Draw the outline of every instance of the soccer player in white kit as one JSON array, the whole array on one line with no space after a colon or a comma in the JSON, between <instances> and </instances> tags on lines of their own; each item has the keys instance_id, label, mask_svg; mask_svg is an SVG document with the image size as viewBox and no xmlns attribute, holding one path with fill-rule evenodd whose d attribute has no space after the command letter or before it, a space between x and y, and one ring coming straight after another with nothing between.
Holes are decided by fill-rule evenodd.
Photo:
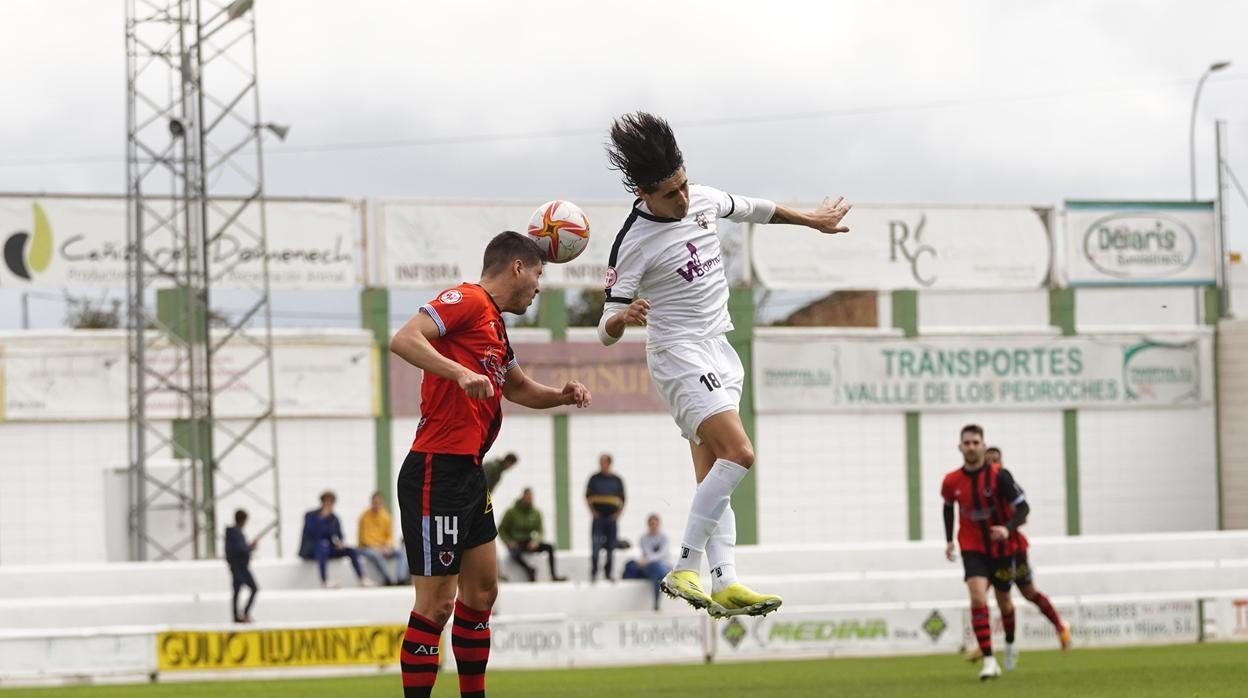
<instances>
[{"instance_id":1,"label":"soccer player in white kit","mask_svg":"<svg viewBox=\"0 0 1248 698\"><path fill-rule=\"evenodd\" d=\"M646 326L648 367L654 384L690 445L698 486L693 499L677 565L662 581L662 590L718 617L733 615L765 615L782 605L781 597L757 593L737 581L735 566L735 517L729 499L754 462L753 448L737 412L745 374L742 364L724 334L733 328L727 307L729 292L716 225L719 218L742 222L804 225L827 235L849 231L840 223L851 207L843 199L825 200L814 212L797 211L763 199L732 195L709 187L689 184L680 149L667 122L644 111L622 116L613 123L607 152L611 167L620 171L625 185L639 197L613 243L606 278L606 302L598 328L601 341L608 346L620 339L626 326ZM704 555L708 559L713 585L710 595L700 585L700 572Z\"/></svg>"}]
</instances>

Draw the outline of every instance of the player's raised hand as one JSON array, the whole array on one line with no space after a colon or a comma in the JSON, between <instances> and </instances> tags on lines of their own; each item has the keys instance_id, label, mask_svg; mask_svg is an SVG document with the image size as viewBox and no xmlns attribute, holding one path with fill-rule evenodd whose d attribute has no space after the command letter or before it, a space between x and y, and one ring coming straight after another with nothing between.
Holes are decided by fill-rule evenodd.
<instances>
[{"instance_id":1,"label":"player's raised hand","mask_svg":"<svg viewBox=\"0 0 1248 698\"><path fill-rule=\"evenodd\" d=\"M650 300L642 298L633 301L624 311L622 317L626 326L646 326L648 313L651 308Z\"/></svg>"},{"instance_id":2,"label":"player's raised hand","mask_svg":"<svg viewBox=\"0 0 1248 698\"><path fill-rule=\"evenodd\" d=\"M584 385L577 381L569 381L563 388L561 394L562 400L562 404L571 405L575 405L579 408L583 408L588 407L591 403L592 397L589 391Z\"/></svg>"},{"instance_id":3,"label":"player's raised hand","mask_svg":"<svg viewBox=\"0 0 1248 698\"><path fill-rule=\"evenodd\" d=\"M813 228L825 234L832 234L848 232L850 227L841 225L842 220L852 208L852 204L844 201L843 197L837 197L834 201L829 197L825 197L821 204L811 215Z\"/></svg>"},{"instance_id":4,"label":"player's raised hand","mask_svg":"<svg viewBox=\"0 0 1248 698\"><path fill-rule=\"evenodd\" d=\"M494 387L490 379L485 375L469 371L466 371L457 381L458 385L470 398L477 399L485 399L493 397L494 393Z\"/></svg>"}]
</instances>

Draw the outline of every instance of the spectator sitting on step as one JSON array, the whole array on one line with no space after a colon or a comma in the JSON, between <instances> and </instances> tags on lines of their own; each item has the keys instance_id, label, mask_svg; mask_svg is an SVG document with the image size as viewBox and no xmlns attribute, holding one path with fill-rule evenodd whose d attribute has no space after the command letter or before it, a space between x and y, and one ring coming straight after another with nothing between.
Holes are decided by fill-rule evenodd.
<instances>
[{"instance_id":1,"label":"spectator sitting on step","mask_svg":"<svg viewBox=\"0 0 1248 698\"><path fill-rule=\"evenodd\" d=\"M405 585L410 577L405 551L402 547L396 547L393 542L393 524L390 514L383 504L380 492L374 492L371 498L370 506L361 516L358 523L359 553L373 564L388 585ZM386 560L394 560L394 575L392 579L386 572Z\"/></svg>"},{"instance_id":2,"label":"spectator sitting on step","mask_svg":"<svg viewBox=\"0 0 1248 698\"><path fill-rule=\"evenodd\" d=\"M654 610L658 611L660 606L660 582L671 569L668 537L661 530L661 522L658 514L651 514L647 519L647 532L641 536L639 543L640 558L626 564L623 574L624 579L649 579L653 584Z\"/></svg>"},{"instance_id":3,"label":"spectator sitting on step","mask_svg":"<svg viewBox=\"0 0 1248 698\"><path fill-rule=\"evenodd\" d=\"M533 505L533 493L531 488L525 488L520 499L506 512L498 526L498 535L507 546L511 559L524 569L530 581L536 581L536 569L525 561L524 554L544 551L547 555L550 574L553 581L566 581L556 573L554 546L543 540L543 528L541 512Z\"/></svg>"},{"instance_id":4,"label":"spectator sitting on step","mask_svg":"<svg viewBox=\"0 0 1248 698\"><path fill-rule=\"evenodd\" d=\"M374 582L363 575L357 551L353 548L345 546L340 520L332 511L337 497L332 491L326 491L320 496L321 507L305 513L299 556L305 560L315 560L318 564L318 569L322 587L331 588L337 586L328 580L327 563L329 559L348 557L361 586L374 586Z\"/></svg>"}]
</instances>

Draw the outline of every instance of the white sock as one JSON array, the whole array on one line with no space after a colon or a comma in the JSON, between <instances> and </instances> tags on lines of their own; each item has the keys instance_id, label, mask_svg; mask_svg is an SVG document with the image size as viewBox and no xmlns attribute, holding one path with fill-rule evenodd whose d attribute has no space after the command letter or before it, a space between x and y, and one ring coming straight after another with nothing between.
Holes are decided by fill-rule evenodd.
<instances>
[{"instance_id":1,"label":"white sock","mask_svg":"<svg viewBox=\"0 0 1248 698\"><path fill-rule=\"evenodd\" d=\"M712 593L717 593L738 580L735 570L735 548L736 536L735 513L730 503L720 518L717 526L707 543L706 554L711 572Z\"/></svg>"},{"instance_id":2,"label":"white sock","mask_svg":"<svg viewBox=\"0 0 1248 698\"><path fill-rule=\"evenodd\" d=\"M708 474L698 486L693 499L682 543L681 555L676 564L675 570L692 570L700 572L703 555L710 537L716 528L723 513L730 503L730 496L737 485L749 471L746 467L723 459L717 459Z\"/></svg>"}]
</instances>

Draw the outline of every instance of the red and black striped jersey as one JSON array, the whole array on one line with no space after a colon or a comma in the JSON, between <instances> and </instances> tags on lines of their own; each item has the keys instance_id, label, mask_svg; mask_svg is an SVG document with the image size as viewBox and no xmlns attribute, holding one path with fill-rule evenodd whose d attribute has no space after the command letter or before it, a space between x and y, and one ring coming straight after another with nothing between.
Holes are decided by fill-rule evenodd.
<instances>
[{"instance_id":1,"label":"red and black striped jersey","mask_svg":"<svg viewBox=\"0 0 1248 698\"><path fill-rule=\"evenodd\" d=\"M989 532L990 526L1005 525L1014 512L1014 508L1025 500L1025 495L1008 470L997 464L992 464L970 472L964 467L948 473L942 482L941 495L945 503L957 503L959 518L957 538L960 550L979 552L994 557L1003 557L1026 551L1028 543L1021 531L1015 529L1005 541L992 541Z\"/></svg>"},{"instance_id":2,"label":"red and black striped jersey","mask_svg":"<svg viewBox=\"0 0 1248 698\"><path fill-rule=\"evenodd\" d=\"M454 381L426 372L421 383L421 417L411 449L416 452L474 456L479 460L490 447L498 434L502 419L501 403L506 374L517 364L499 309L487 292L477 284L465 283L444 291L419 309L436 322L440 336L430 342L441 355L475 372L488 376L494 384L494 396L486 399L471 399Z\"/></svg>"}]
</instances>

